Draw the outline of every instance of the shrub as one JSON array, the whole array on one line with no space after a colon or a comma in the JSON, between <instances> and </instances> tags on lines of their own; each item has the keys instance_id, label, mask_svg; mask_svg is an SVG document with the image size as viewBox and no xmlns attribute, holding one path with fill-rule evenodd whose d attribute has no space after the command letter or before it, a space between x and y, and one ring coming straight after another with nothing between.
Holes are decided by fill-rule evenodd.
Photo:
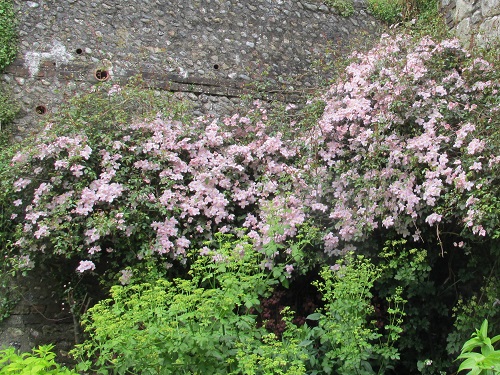
<instances>
[{"instance_id":1,"label":"shrub","mask_svg":"<svg viewBox=\"0 0 500 375\"><path fill-rule=\"evenodd\" d=\"M307 163L316 172L317 180L313 193L317 194L316 216L326 228L325 251L333 256L357 248L357 252L378 253L386 240L404 237L408 242L403 248L410 249L415 246L427 249L429 260L426 267L433 266L433 272L418 270L420 280L409 280L414 294L406 306L412 317L406 324L407 336L402 338L400 349L405 356L406 369L418 360L433 359L432 370L446 365L445 338L449 331L451 308L461 293L466 299L478 291L484 277L498 273L498 203L499 133L498 114L500 101L498 71L493 60L489 61L463 50L456 41L435 42L428 37L416 41L406 35L383 36L382 44L367 53L353 55L357 59L347 67L345 76L335 83L324 97L326 108L315 133L308 133L310 147L318 157ZM392 279L388 284L392 288L396 283Z\"/></svg>"},{"instance_id":2,"label":"shrub","mask_svg":"<svg viewBox=\"0 0 500 375\"><path fill-rule=\"evenodd\" d=\"M131 103L127 89L105 87L93 95L94 110L91 114L87 105L77 105L42 132L13 158L12 173L19 224L17 243L27 256L36 248L47 249L45 256L55 253L93 262L107 249L128 260L151 253L182 260L191 241L203 241L219 230L228 231L243 226L253 231L249 234L265 244L271 238L284 240L292 236L309 215L331 230L324 236L327 254L338 254L365 240L373 231L387 230L420 241L424 232L427 238L434 237L444 253L443 241L460 243L468 238L475 240L497 235L497 173L500 162L496 154L498 147L498 73L492 64L480 58L470 59L455 41L434 42L428 37L416 43L408 36L382 38L381 44L366 54L354 55L358 60L347 67L347 75L331 87L324 99L326 108L316 127L301 130L293 121L286 135L275 131L266 110L258 105L245 116L236 115L221 122L210 119L180 122L166 117L142 122L132 121L126 108L116 108L115 103ZM458 235L443 235L445 226ZM81 270L95 267L83 262Z\"/></svg>"},{"instance_id":3,"label":"shrub","mask_svg":"<svg viewBox=\"0 0 500 375\"><path fill-rule=\"evenodd\" d=\"M302 350L296 337L283 337L283 344L263 328L257 328L255 315L250 312L259 307L259 298L268 294L278 281L269 275L261 265L265 257L254 249L248 238L234 240L231 236L219 234L218 240L202 249L199 256L194 252L194 260L187 278L177 278L171 281L162 278L146 283L135 283L132 279L130 285L112 287L110 299L102 301L90 309L83 321L89 339L72 352L81 361L77 368L85 371L92 369L102 373L126 374L130 373L153 374L205 373L210 374L272 374L278 364L283 374L304 374L300 354Z\"/></svg>"},{"instance_id":4,"label":"shrub","mask_svg":"<svg viewBox=\"0 0 500 375\"><path fill-rule=\"evenodd\" d=\"M77 368L83 371L124 374L129 373L158 374L181 373L264 374L349 373L371 374L382 373L399 358L395 345L401 332L404 301L399 290L387 298L389 305L387 312L389 319L383 333L371 321L374 311L371 301L371 289L383 270L364 257L349 255L332 268L325 268L321 274L322 281L316 282L326 307L309 316L309 321L316 321L318 327L312 328L305 324L301 328L292 323L293 314L286 305L280 312L285 326L280 336L267 332L257 319L262 297L268 296L279 281L279 273L272 272L263 267L265 256L252 245L250 238L236 239L230 235L217 234L217 240L192 253L193 260L188 277L169 280L162 278L145 282L132 276L127 286L112 286L110 299L102 301L88 311L83 321L89 339L71 352L80 362ZM287 267L283 263L276 267L286 272Z\"/></svg>"},{"instance_id":5,"label":"shrub","mask_svg":"<svg viewBox=\"0 0 500 375\"><path fill-rule=\"evenodd\" d=\"M310 148L316 151L319 159L308 164L318 166L316 172L319 177L314 191L324 204L315 206L333 220L331 233L325 236L327 251L337 252L365 240L372 231L392 230L405 237L412 236L415 241L420 241L424 230L426 241L433 237L442 245L445 238L442 228L448 227L447 235L458 244L465 239L480 240L488 235L494 238L498 235L497 216L494 212L498 212L498 170L500 163L497 152L499 145L498 129L499 87L498 72L491 63L480 58L468 58L467 52L460 48L458 41L447 40L437 43L426 37L415 44L409 37L398 35L390 37L386 34L378 47L363 55L356 55L360 59L346 68L346 78L333 85L325 97L326 105L324 115L319 121L316 135L309 134ZM433 228L433 233L425 228Z\"/></svg>"},{"instance_id":6,"label":"shrub","mask_svg":"<svg viewBox=\"0 0 500 375\"><path fill-rule=\"evenodd\" d=\"M58 123L49 123L35 138L28 141L12 160L10 180L14 189L12 218L19 223L16 243L22 256L45 259L53 255L81 259L78 271L93 270L97 259L103 255L127 262L152 255L183 262L190 245L200 244L218 231L227 232L242 226L250 230L249 235L264 245L272 239L279 243L296 234L298 226L304 222L303 201L293 194L285 195L281 192L300 191L305 184L300 171L291 161L297 156L297 147L282 139L281 133L269 134L263 122L267 117L265 109L259 107L247 117L234 116L225 120L225 125L210 119L181 122L172 115L140 122L129 117L128 105L138 106L138 100L131 87L103 86L91 95L92 113L86 100L78 102L55 119Z\"/></svg>"},{"instance_id":7,"label":"shrub","mask_svg":"<svg viewBox=\"0 0 500 375\"><path fill-rule=\"evenodd\" d=\"M392 368L399 358L399 354L395 345L402 331L401 326L404 314L403 307L406 302L401 296L403 288L398 288L387 299L389 306L387 310L388 322L384 327L383 331L378 328L374 319L375 311L372 301L374 297L372 293L375 281L382 276L383 269L377 266L361 255L348 254L344 259L333 266L324 268L320 275L322 280L315 283L321 293L326 306L319 312L311 315L307 319L318 320L318 327L313 328L311 336L320 342L317 353L309 359L317 368L321 368L326 374L345 373L367 374L384 373L388 368Z\"/></svg>"}]
</instances>

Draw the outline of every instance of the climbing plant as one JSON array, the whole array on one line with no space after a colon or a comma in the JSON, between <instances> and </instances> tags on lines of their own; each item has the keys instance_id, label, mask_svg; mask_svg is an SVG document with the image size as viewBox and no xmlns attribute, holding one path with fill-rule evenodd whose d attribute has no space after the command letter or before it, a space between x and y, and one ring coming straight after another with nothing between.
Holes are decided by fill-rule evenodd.
<instances>
[{"instance_id":1,"label":"climbing plant","mask_svg":"<svg viewBox=\"0 0 500 375\"><path fill-rule=\"evenodd\" d=\"M15 14L12 1L8 0L0 0L0 72L15 59L17 51L17 35ZM0 87L0 137L5 137L6 132L2 131L11 123L18 111L18 108L12 99L9 91L5 87Z\"/></svg>"},{"instance_id":2,"label":"climbing plant","mask_svg":"<svg viewBox=\"0 0 500 375\"><path fill-rule=\"evenodd\" d=\"M0 71L3 71L5 67L13 61L16 56L17 50L17 35L15 14L12 1L8 0L1 0L0 3Z\"/></svg>"}]
</instances>

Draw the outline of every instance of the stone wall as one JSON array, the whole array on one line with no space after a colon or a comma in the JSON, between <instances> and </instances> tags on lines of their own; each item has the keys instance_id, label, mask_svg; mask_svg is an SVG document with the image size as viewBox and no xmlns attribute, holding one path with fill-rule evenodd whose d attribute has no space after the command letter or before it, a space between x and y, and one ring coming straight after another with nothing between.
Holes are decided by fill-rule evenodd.
<instances>
[{"instance_id":1,"label":"stone wall","mask_svg":"<svg viewBox=\"0 0 500 375\"><path fill-rule=\"evenodd\" d=\"M222 112L238 102L236 98L259 82L268 81L268 91L286 94L300 94L317 85L322 76L320 69L313 66L316 60L324 58L325 52L331 45L335 48L348 44L352 37L363 31L370 35L375 35L378 25L368 13L361 0L355 1L355 13L349 17L342 17L318 0L143 0L100 1L90 0L42 0L32 1L14 0L20 19L20 49L18 58L8 69L3 79L9 83L22 104L22 117L18 122L21 132L31 128L36 108L52 111L67 96L78 90L86 90L98 81L94 74L100 69L112 80L118 82L141 73L148 84L157 88L186 94L180 96L192 100L197 114Z\"/></svg>"},{"instance_id":2,"label":"stone wall","mask_svg":"<svg viewBox=\"0 0 500 375\"><path fill-rule=\"evenodd\" d=\"M500 40L500 0L442 0L442 5L445 11L447 22L450 28L454 29L457 35L465 45L479 45L484 46L493 43L498 43Z\"/></svg>"},{"instance_id":3,"label":"stone wall","mask_svg":"<svg viewBox=\"0 0 500 375\"><path fill-rule=\"evenodd\" d=\"M23 352L41 344L52 343L57 343L57 352L59 359L63 361L67 361L67 353L74 344L75 338L73 319L62 299L61 286L51 277L49 272L35 272L35 274L25 279L19 280L13 295L19 302L8 318L0 323L0 347L12 346Z\"/></svg>"}]
</instances>

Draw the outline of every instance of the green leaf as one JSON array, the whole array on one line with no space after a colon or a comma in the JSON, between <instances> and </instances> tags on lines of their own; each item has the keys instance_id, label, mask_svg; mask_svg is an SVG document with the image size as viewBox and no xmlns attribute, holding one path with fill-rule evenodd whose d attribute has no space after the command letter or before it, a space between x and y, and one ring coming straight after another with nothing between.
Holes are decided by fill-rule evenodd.
<instances>
[{"instance_id":1,"label":"green leaf","mask_svg":"<svg viewBox=\"0 0 500 375\"><path fill-rule=\"evenodd\" d=\"M470 353L465 353L458 356L458 359L467 358L471 358L475 360L477 362L484 359L484 357L483 355L479 353L472 352Z\"/></svg>"},{"instance_id":2,"label":"green leaf","mask_svg":"<svg viewBox=\"0 0 500 375\"><path fill-rule=\"evenodd\" d=\"M320 313L314 313L309 315L305 318L308 320L316 321L320 319L322 316L322 314Z\"/></svg>"},{"instance_id":3,"label":"green leaf","mask_svg":"<svg viewBox=\"0 0 500 375\"><path fill-rule=\"evenodd\" d=\"M482 345L481 350L481 354L485 356L487 356L491 353L494 352L494 348L490 345L492 344L484 344L486 345ZM488 341L490 341L489 338Z\"/></svg>"},{"instance_id":4,"label":"green leaf","mask_svg":"<svg viewBox=\"0 0 500 375\"><path fill-rule=\"evenodd\" d=\"M488 366L495 365L500 365L500 351L495 351L491 353L484 359L483 363L485 364L488 363Z\"/></svg>"},{"instance_id":5,"label":"green leaf","mask_svg":"<svg viewBox=\"0 0 500 375\"><path fill-rule=\"evenodd\" d=\"M485 319L483 322L479 331L479 337L484 340L489 335L487 334L488 328L488 321Z\"/></svg>"},{"instance_id":6,"label":"green leaf","mask_svg":"<svg viewBox=\"0 0 500 375\"><path fill-rule=\"evenodd\" d=\"M289 279L285 277L282 281L281 279L281 283L284 288L288 289L289 287Z\"/></svg>"},{"instance_id":7,"label":"green leaf","mask_svg":"<svg viewBox=\"0 0 500 375\"><path fill-rule=\"evenodd\" d=\"M461 352L463 353L472 351L474 348L479 347L481 346L482 342L478 337L473 337L473 338L467 341L463 346Z\"/></svg>"},{"instance_id":8,"label":"green leaf","mask_svg":"<svg viewBox=\"0 0 500 375\"><path fill-rule=\"evenodd\" d=\"M482 369L478 367L474 368L466 375L480 375L482 373Z\"/></svg>"},{"instance_id":9,"label":"green leaf","mask_svg":"<svg viewBox=\"0 0 500 375\"><path fill-rule=\"evenodd\" d=\"M34 365L31 369L30 373L38 374L41 370L42 370L47 366L41 365Z\"/></svg>"},{"instance_id":10,"label":"green leaf","mask_svg":"<svg viewBox=\"0 0 500 375\"><path fill-rule=\"evenodd\" d=\"M277 267L274 268L272 273L274 278L278 278L282 273L282 270Z\"/></svg>"},{"instance_id":11,"label":"green leaf","mask_svg":"<svg viewBox=\"0 0 500 375\"><path fill-rule=\"evenodd\" d=\"M473 369L473 368L477 367L477 363L475 359L473 358L469 358L462 362L458 369L458 372L469 369Z\"/></svg>"}]
</instances>

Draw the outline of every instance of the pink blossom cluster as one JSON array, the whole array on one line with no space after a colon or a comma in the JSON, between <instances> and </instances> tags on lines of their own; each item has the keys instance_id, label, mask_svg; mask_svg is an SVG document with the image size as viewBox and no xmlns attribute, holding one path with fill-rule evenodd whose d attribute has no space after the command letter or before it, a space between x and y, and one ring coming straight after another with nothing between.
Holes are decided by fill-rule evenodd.
<instances>
[{"instance_id":1,"label":"pink blossom cluster","mask_svg":"<svg viewBox=\"0 0 500 375\"><path fill-rule=\"evenodd\" d=\"M324 98L326 106L315 136L309 138L310 147L317 149L320 159L316 164L329 167L318 171L323 188L319 195L332 223L325 237L325 250L333 255L343 252L364 239L376 228L393 229L402 236L411 236L418 241L423 226L439 226L449 222L462 222L462 226L471 227L473 234L484 236L487 232L482 224L484 216L478 200L469 199L485 187L485 181L490 182L496 178L491 164L499 150L488 147L478 130L498 118L499 108L498 92L500 83L490 80L480 81L494 73L494 67L482 59L467 63L467 53L456 40L436 42L426 36L416 44L408 35L384 35L379 45L367 53L354 55L356 61L347 67L345 77L332 86ZM491 104L477 105L491 98Z\"/></svg>"},{"instance_id":2,"label":"pink blossom cluster","mask_svg":"<svg viewBox=\"0 0 500 375\"><path fill-rule=\"evenodd\" d=\"M188 124L158 118L153 121L130 124L112 138L104 137L99 144L91 143L88 137L80 136L50 137L50 128L41 136L36 151L16 155L12 162L28 176L32 176L35 169L41 169L38 179L20 178L13 185L20 190L23 197L15 201L23 211L20 218L24 231L17 244L33 248L59 241L62 246L55 251L76 253L83 258L99 259L102 249L111 247L118 250L136 253L139 258L152 253L184 261L188 248L194 243L200 244L217 232L230 232L242 227L251 232L257 246L262 246L272 241L283 242L294 236L299 226L305 221L304 202L299 195L307 185L300 169L292 164L292 160L296 153L294 142L283 140L281 134L269 134L263 119L266 115L266 110L257 106L253 114L259 120L251 120L247 117L234 116L221 122L211 119L204 119ZM298 195L285 196L285 192L296 190ZM284 229L276 232L277 225Z\"/></svg>"},{"instance_id":3,"label":"pink blossom cluster","mask_svg":"<svg viewBox=\"0 0 500 375\"><path fill-rule=\"evenodd\" d=\"M82 261L80 261L78 268L77 266L77 271L81 273L85 272L86 271L91 271L95 270L95 265L92 261L86 260Z\"/></svg>"}]
</instances>

